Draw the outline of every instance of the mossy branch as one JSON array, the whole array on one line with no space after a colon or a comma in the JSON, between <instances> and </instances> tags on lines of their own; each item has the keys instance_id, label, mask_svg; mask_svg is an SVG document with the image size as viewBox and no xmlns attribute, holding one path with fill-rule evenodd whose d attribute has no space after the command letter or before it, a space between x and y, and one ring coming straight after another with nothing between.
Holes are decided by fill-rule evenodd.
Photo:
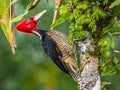
<instances>
[{"instance_id":1,"label":"mossy branch","mask_svg":"<svg viewBox=\"0 0 120 90\"><path fill-rule=\"evenodd\" d=\"M115 42L114 37L120 34L120 26L119 21L120 9L120 5L119 0L114 0L116 1L110 0L85 0L66 0L61 7L58 8L60 15L60 16L57 21L53 24L54 27L66 21L69 23L69 36L68 36L70 44L73 45L74 41L78 43L76 44L79 49L80 67L80 84L81 90L92 90L91 87L92 86L93 89L97 82L98 84L97 80L100 80L100 76L102 78L102 75L106 75L107 76L111 74L113 75L117 70L118 69L109 69L112 67L116 67L120 65L117 61L116 63L114 59L117 59L117 57L113 55L111 55L111 53L115 53L114 46L115 46L114 43ZM88 70L90 71L90 70L94 69L92 73L94 73L94 75L93 82L94 80L95 82L93 85L91 80L91 84L86 80L86 85L85 85L84 78L88 78L88 75L90 80L92 78L91 74L91 72L87 73L86 71ZM86 87L87 85L88 86L87 89L83 88L82 89L83 82ZM88 33L88 37L84 38ZM100 90L101 88L97 89L94 90ZM99 66L99 71L98 69ZM95 74L96 73L97 71L97 74Z\"/></svg>"}]
</instances>

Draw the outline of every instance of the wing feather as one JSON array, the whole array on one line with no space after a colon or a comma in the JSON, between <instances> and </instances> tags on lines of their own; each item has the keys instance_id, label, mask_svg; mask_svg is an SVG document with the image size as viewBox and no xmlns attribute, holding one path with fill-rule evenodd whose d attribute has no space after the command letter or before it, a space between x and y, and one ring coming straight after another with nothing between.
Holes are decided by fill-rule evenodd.
<instances>
[{"instance_id":1,"label":"wing feather","mask_svg":"<svg viewBox=\"0 0 120 90\"><path fill-rule=\"evenodd\" d=\"M53 61L57 66L65 72L69 74L71 76L76 80L77 76L77 66L76 61L74 56L72 47L68 44L68 41L66 36L60 32L58 32L54 30L50 30L46 32L47 35L44 34L43 38L42 36L42 45L46 53Z\"/></svg>"},{"instance_id":2,"label":"wing feather","mask_svg":"<svg viewBox=\"0 0 120 90\"><path fill-rule=\"evenodd\" d=\"M58 48L57 50L57 46L55 42L52 38L47 35L46 34L43 38L42 36L42 45L45 52L53 61L57 66L65 72L68 73L64 67L61 61L62 54L60 52Z\"/></svg>"}]
</instances>

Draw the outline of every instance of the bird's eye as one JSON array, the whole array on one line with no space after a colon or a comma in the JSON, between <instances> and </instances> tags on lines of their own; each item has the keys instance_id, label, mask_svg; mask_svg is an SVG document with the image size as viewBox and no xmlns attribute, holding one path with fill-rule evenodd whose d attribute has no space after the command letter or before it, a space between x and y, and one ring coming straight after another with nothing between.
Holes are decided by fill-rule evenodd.
<instances>
[{"instance_id":1,"label":"bird's eye","mask_svg":"<svg viewBox=\"0 0 120 90\"><path fill-rule=\"evenodd\" d=\"M33 21L31 19L26 19L28 20L25 22L29 23Z\"/></svg>"}]
</instances>

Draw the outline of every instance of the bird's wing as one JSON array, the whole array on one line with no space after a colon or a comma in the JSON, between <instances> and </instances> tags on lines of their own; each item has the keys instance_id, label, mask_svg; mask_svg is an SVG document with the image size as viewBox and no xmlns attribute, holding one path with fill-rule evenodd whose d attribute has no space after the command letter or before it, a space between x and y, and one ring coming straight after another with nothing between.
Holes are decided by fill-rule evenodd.
<instances>
[{"instance_id":1,"label":"bird's wing","mask_svg":"<svg viewBox=\"0 0 120 90\"><path fill-rule=\"evenodd\" d=\"M63 64L62 65L69 75L73 77L74 80L77 80L77 67L74 56L72 58L72 55L69 56L65 59L61 58L64 56L58 58L61 60L59 61ZM57 46L56 49L57 53L61 54L61 52Z\"/></svg>"},{"instance_id":2,"label":"bird's wing","mask_svg":"<svg viewBox=\"0 0 120 90\"><path fill-rule=\"evenodd\" d=\"M61 33L56 32L56 33L51 30L52 31L48 31L50 32L46 34L48 35L44 35L42 38L42 45L46 53L53 61L57 66L65 72L69 74L70 75L75 79L77 78L77 66L74 56L73 51L69 44L68 45L67 37L63 35L61 35Z\"/></svg>"},{"instance_id":3,"label":"bird's wing","mask_svg":"<svg viewBox=\"0 0 120 90\"><path fill-rule=\"evenodd\" d=\"M42 42L41 40L43 48L46 53L53 61L57 66L65 72L68 73L68 72L62 62L62 58L61 60L62 55L57 46L56 42L48 35L47 35L43 37L42 38Z\"/></svg>"}]
</instances>

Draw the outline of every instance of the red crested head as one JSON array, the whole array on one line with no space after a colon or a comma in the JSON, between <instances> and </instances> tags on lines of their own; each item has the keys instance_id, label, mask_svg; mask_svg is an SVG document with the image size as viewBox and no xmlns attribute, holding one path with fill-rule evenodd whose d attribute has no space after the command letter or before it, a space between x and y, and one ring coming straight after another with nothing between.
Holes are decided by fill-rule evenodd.
<instances>
[{"instance_id":1,"label":"red crested head","mask_svg":"<svg viewBox=\"0 0 120 90\"><path fill-rule=\"evenodd\" d=\"M33 19L35 18L27 18L23 20L16 26L16 30L27 33L33 33L30 31L34 30L35 26L36 28L37 23L38 22Z\"/></svg>"},{"instance_id":2,"label":"red crested head","mask_svg":"<svg viewBox=\"0 0 120 90\"><path fill-rule=\"evenodd\" d=\"M46 10L45 10L41 12L35 16L30 18L26 18L19 23L18 24L16 27L16 30L26 33L33 33L33 31L37 31L38 29L36 27L38 21L40 17L44 14L45 14Z\"/></svg>"}]
</instances>

